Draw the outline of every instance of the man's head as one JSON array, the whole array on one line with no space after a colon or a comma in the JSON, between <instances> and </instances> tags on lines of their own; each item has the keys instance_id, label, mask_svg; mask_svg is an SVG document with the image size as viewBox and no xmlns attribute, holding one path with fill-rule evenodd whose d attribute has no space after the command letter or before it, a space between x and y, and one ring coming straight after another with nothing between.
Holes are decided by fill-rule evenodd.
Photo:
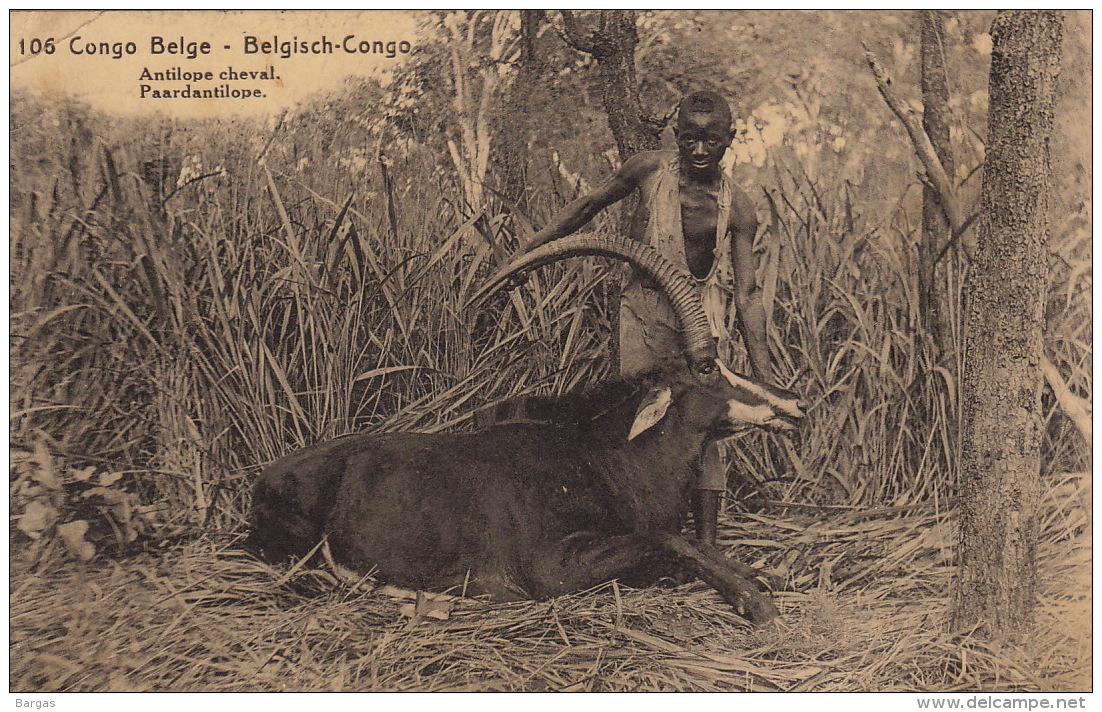
<instances>
[{"instance_id":1,"label":"man's head","mask_svg":"<svg viewBox=\"0 0 1102 712\"><path fill-rule=\"evenodd\" d=\"M733 138L731 111L726 101L719 94L709 91L698 91L686 95L679 104L675 133L683 166L693 173L704 174L716 171L727 147Z\"/></svg>"}]
</instances>

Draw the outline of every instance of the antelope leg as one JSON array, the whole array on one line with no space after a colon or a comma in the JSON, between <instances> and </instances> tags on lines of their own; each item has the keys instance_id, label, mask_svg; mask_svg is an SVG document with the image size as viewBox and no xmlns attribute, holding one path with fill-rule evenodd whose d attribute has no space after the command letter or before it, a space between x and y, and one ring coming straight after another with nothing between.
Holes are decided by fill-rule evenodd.
<instances>
[{"instance_id":1,"label":"antelope leg","mask_svg":"<svg viewBox=\"0 0 1102 712\"><path fill-rule=\"evenodd\" d=\"M756 584L760 591L775 591L788 590L784 580L780 577L766 571L749 566L727 556L716 547L699 542L693 542L693 546L713 560L719 563L728 565L741 577Z\"/></svg>"},{"instance_id":2,"label":"antelope leg","mask_svg":"<svg viewBox=\"0 0 1102 712\"><path fill-rule=\"evenodd\" d=\"M765 596L752 584L738 574L722 554L716 551L722 562L715 557L704 553L680 535L671 534L662 539L662 545L680 558L695 575L718 591L723 598L734 607L737 613L756 625L766 624L780 614L770 599Z\"/></svg>"}]
</instances>

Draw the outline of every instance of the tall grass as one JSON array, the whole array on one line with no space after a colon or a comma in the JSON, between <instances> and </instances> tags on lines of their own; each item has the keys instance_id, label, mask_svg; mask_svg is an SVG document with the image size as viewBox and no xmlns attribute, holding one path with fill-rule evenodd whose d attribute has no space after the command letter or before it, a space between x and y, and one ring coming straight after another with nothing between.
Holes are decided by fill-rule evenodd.
<instances>
[{"instance_id":1,"label":"tall grass","mask_svg":"<svg viewBox=\"0 0 1102 712\"><path fill-rule=\"evenodd\" d=\"M782 371L811 402L811 425L803 433L798 448L784 443L785 457L765 457L769 447L743 448L746 469L768 473L772 462L791 471L783 490L785 498L834 504L904 505L927 499L943 500L952 488L955 439L955 368L940 355L957 351L956 342L939 346L921 329L916 286L909 260L917 234L901 208L879 217L855 214L851 185L815 185L800 169L778 161L778 182L766 194L771 221L761 243L760 281L768 312L771 347ZM783 481L786 475L774 467L773 475ZM958 320L959 312L950 311L950 320Z\"/></svg>"},{"instance_id":2,"label":"tall grass","mask_svg":"<svg viewBox=\"0 0 1102 712\"><path fill-rule=\"evenodd\" d=\"M322 160L309 170L280 149L295 139L252 127L176 126L162 136L122 136L64 117L52 131L66 140L51 146L28 123L12 137L12 442L25 450L43 443L71 469L90 466L125 475L125 483L177 524L223 530L241 527L251 477L259 466L297 447L356 430L462 428L477 409L519 393L565 391L608 376L609 292L619 268L587 260L557 265L477 312L464 309L465 300L517 241L508 210L472 211L458 204L430 167L410 157L390 167L396 184L384 183L375 165L352 175ZM954 486L962 273L956 262L943 267L949 342L938 345L921 330L912 267L918 228L902 206L879 215L857 215L850 185L821 185L782 161L766 199L770 223L760 236L760 280L770 320L769 336L780 379L811 402L809 424L792 440L754 433L733 444L734 468L767 500L851 506L903 506L919 502L947 503ZM1063 244L1049 322L1050 355L1080 396L1091 396L1089 247L1079 227L1055 236ZM1051 403L1047 466L1055 472L1083 469L1090 454ZM34 171L35 151L44 151L56 165Z\"/></svg>"},{"instance_id":3,"label":"tall grass","mask_svg":"<svg viewBox=\"0 0 1102 712\"><path fill-rule=\"evenodd\" d=\"M169 503L176 519L219 529L240 526L249 477L258 466L296 447L360 429L436 429L462 425L477 408L516 393L576 388L602 375L608 334L602 266L568 264L532 279L524 296L501 296L490 314L476 315L462 306L491 265L492 244L511 252L516 243L502 217L461 213L438 193L428 221L398 221L415 229L397 229L370 189L322 196L287 166L239 162L235 173L219 172L207 181L167 192L141 175L148 162L135 147L79 146L99 160L71 172L72 195L28 189L13 221L13 441L27 446L45 437L54 451L82 466L88 462L125 472L148 499ZM223 156L202 156L202 165L217 165ZM472 225L482 217L485 236Z\"/></svg>"}]
</instances>

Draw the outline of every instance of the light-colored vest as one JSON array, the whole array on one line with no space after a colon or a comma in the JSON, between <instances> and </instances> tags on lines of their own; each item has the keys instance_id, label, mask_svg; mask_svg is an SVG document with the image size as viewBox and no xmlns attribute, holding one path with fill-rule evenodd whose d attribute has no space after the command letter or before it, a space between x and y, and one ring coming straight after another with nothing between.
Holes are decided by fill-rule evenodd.
<instances>
[{"instance_id":1,"label":"light-colored vest","mask_svg":"<svg viewBox=\"0 0 1102 712\"><path fill-rule=\"evenodd\" d=\"M620 366L622 375L630 375L647 370L680 353L682 346L672 308L664 294L649 287L633 269L625 283L620 306ZM732 188L729 176L723 173L717 198L716 240L713 263L709 274L703 279L696 279L713 334L719 339L721 355L729 358L730 332L727 326L728 308L734 289L734 276L728 227L732 200ZM682 228L679 180L679 158L675 155L659 167L646 200L649 216L644 236L646 242L675 263L686 267L685 241Z\"/></svg>"}]
</instances>

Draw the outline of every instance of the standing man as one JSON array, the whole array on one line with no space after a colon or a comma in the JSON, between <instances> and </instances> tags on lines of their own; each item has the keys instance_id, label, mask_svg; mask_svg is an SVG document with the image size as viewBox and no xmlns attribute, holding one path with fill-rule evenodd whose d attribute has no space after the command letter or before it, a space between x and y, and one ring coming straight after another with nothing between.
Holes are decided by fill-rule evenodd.
<instances>
[{"instance_id":1,"label":"standing man","mask_svg":"<svg viewBox=\"0 0 1102 712\"><path fill-rule=\"evenodd\" d=\"M716 92L698 91L685 96L679 104L676 127L677 151L645 151L630 157L606 184L568 204L551 223L535 234L524 247L524 252L577 231L601 211L639 189L642 197L630 226L630 237L651 245L672 261L685 266L696 280L715 335L723 342L732 338L723 321L727 296L732 294L740 328L756 377L771 383L773 377L765 331L765 315L756 283L752 244L758 226L751 199L729 179L719 164L733 137L731 108ZM633 274L623 288L620 311L620 371L624 377L646 371L680 353L680 337L671 305L663 293L650 288L638 274ZM721 493L726 490L726 471L716 444L707 449L701 461L693 510L698 539L714 546Z\"/></svg>"}]
</instances>

